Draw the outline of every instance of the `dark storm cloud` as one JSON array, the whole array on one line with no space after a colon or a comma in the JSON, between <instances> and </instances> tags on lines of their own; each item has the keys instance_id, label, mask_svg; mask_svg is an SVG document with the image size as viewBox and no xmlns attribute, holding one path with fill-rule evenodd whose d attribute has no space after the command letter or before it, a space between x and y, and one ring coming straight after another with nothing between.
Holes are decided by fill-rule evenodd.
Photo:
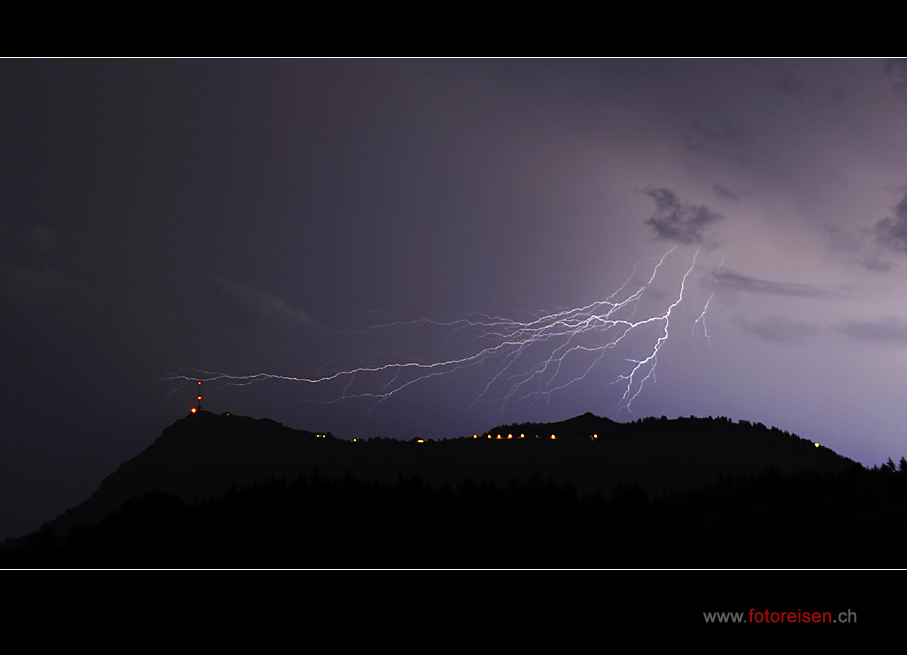
<instances>
[{"instance_id":1,"label":"dark storm cloud","mask_svg":"<svg viewBox=\"0 0 907 655\"><path fill-rule=\"evenodd\" d=\"M265 324L278 321L313 331L322 331L322 327L308 312L292 306L278 296L257 290L247 285L218 278L212 281L212 292L210 299L212 309L223 318L245 326Z\"/></svg>"},{"instance_id":2,"label":"dark storm cloud","mask_svg":"<svg viewBox=\"0 0 907 655\"><path fill-rule=\"evenodd\" d=\"M713 186L713 191L718 198L732 200L738 202L741 200L740 194L733 192L719 182Z\"/></svg>"},{"instance_id":3,"label":"dark storm cloud","mask_svg":"<svg viewBox=\"0 0 907 655\"><path fill-rule=\"evenodd\" d=\"M894 209L895 216L881 219L873 226L872 230L878 243L884 247L902 253L907 253L907 194Z\"/></svg>"},{"instance_id":4,"label":"dark storm cloud","mask_svg":"<svg viewBox=\"0 0 907 655\"><path fill-rule=\"evenodd\" d=\"M787 72L773 80L772 85L774 88L785 93L800 95L807 93L809 90L809 85L804 81Z\"/></svg>"},{"instance_id":5,"label":"dark storm cloud","mask_svg":"<svg viewBox=\"0 0 907 655\"><path fill-rule=\"evenodd\" d=\"M676 193L666 188L647 187L642 191L656 202L656 212L644 222L654 228L659 238L684 244L704 244L712 235L706 233L707 228L725 218L709 209L706 205L695 205L688 203L682 203Z\"/></svg>"},{"instance_id":6,"label":"dark storm cloud","mask_svg":"<svg viewBox=\"0 0 907 655\"><path fill-rule=\"evenodd\" d=\"M879 272L888 272L893 270L893 265L883 260L880 245L873 236L872 230L867 228L847 229L834 226L828 226L829 238L829 246L831 250L844 255L852 262L870 271Z\"/></svg>"},{"instance_id":7,"label":"dark storm cloud","mask_svg":"<svg viewBox=\"0 0 907 655\"><path fill-rule=\"evenodd\" d=\"M875 321L852 321L846 322L837 327L836 331L861 341L880 342L894 342L907 344L907 323L902 319L889 317Z\"/></svg>"},{"instance_id":8,"label":"dark storm cloud","mask_svg":"<svg viewBox=\"0 0 907 655\"><path fill-rule=\"evenodd\" d=\"M854 251L858 251L863 248L869 235L869 230L862 228L851 230L846 229L836 226L826 226L829 233L829 245L833 250Z\"/></svg>"},{"instance_id":9,"label":"dark storm cloud","mask_svg":"<svg viewBox=\"0 0 907 655\"><path fill-rule=\"evenodd\" d=\"M812 324L801 322L796 323L779 316L766 317L755 321L749 321L740 315L735 315L732 321L745 332L758 336L766 340L778 343L791 343L803 341L807 337L819 333L820 329Z\"/></svg>"},{"instance_id":10,"label":"dark storm cloud","mask_svg":"<svg viewBox=\"0 0 907 655\"><path fill-rule=\"evenodd\" d=\"M713 273L715 283L719 288L729 291L746 292L765 295L793 296L819 298L828 297L836 294L814 286L796 283L776 282L748 276L722 268Z\"/></svg>"},{"instance_id":11,"label":"dark storm cloud","mask_svg":"<svg viewBox=\"0 0 907 655\"><path fill-rule=\"evenodd\" d=\"M907 254L907 195L895 206L893 215L882 218L870 227L860 227L849 229L837 226L828 226L829 246L831 250L844 254L854 262L868 270L880 272L889 272L895 267L882 258L885 253Z\"/></svg>"}]
</instances>

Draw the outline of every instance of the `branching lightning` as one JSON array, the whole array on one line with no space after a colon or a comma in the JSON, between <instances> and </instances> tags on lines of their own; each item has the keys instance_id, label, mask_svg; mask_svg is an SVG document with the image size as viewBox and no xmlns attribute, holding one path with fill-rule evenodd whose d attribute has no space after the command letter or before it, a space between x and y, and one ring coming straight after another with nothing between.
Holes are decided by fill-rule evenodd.
<instances>
[{"instance_id":1,"label":"branching lightning","mask_svg":"<svg viewBox=\"0 0 907 655\"><path fill-rule=\"evenodd\" d=\"M651 288L668 258L677 250L677 245L658 258L647 281L633 283L636 273L643 260L637 263L628 279L607 298L581 307L540 314L525 322L486 314L476 314L445 322L422 319L414 321L398 321L362 328L358 332L393 331L425 325L467 335L472 349L463 355L436 361L418 361L414 358L356 367L305 377L297 377L264 372L250 375L238 375L190 368L167 376L163 380L179 382L178 388L190 381L216 382L226 386L243 386L270 380L317 386L339 385L343 391L326 402L337 403L356 398L370 399L374 407L418 384L433 379L473 370L491 370L487 382L476 385L477 394L473 404L481 401L499 404L502 416L506 403L549 401L552 394L584 381L606 356L618 347L636 349L640 341L649 343L642 355L620 358L629 364L609 383L622 389L620 399L610 410L616 416L625 410L632 415L632 405L648 383L654 383L659 354L669 339L673 312L683 303L689 278L696 267L700 249L696 250L667 309L642 318L636 318L644 293ZM711 344L705 318L714 295L706 301L692 327L693 332L699 324Z\"/></svg>"},{"instance_id":2,"label":"branching lightning","mask_svg":"<svg viewBox=\"0 0 907 655\"><path fill-rule=\"evenodd\" d=\"M701 312L693 324L691 331L691 335L694 333L697 325L701 325L709 346L711 346L711 337L708 332L706 321L706 316L709 305L714 296L713 292L707 300ZM718 265L713 269L712 274L713 278L717 281L717 277L716 274L717 270L723 266L727 255L727 249L726 247L721 260Z\"/></svg>"}]
</instances>

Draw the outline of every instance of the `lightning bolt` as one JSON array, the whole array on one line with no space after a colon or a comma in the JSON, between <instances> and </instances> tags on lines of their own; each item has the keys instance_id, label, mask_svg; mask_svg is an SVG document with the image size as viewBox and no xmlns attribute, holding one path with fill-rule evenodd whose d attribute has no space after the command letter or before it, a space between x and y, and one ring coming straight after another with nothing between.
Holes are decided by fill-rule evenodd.
<instances>
[{"instance_id":1,"label":"lightning bolt","mask_svg":"<svg viewBox=\"0 0 907 655\"><path fill-rule=\"evenodd\" d=\"M663 332L656 342L650 355L644 359L636 362L634 367L628 375L619 376L618 380L626 380L626 387L620 402L616 408L617 413L624 409L632 415L631 406L634 401L642 391L644 384L651 378L654 382L658 356L660 350L669 337L670 318L673 311L682 302L687 279L693 270L699 253L698 248L690 266L681 281L680 290L676 300L670 305L664 314L647 320L663 323ZM645 374L636 385L635 378L640 371L645 371ZM702 315L706 314L704 309Z\"/></svg>"},{"instance_id":2,"label":"lightning bolt","mask_svg":"<svg viewBox=\"0 0 907 655\"><path fill-rule=\"evenodd\" d=\"M714 296L713 292L707 300L700 314L694 322L691 331L691 337L694 333L697 325L701 324L704 336L705 336L710 347L711 345L711 336L709 335L706 323L706 316L709 305ZM727 252L727 248L726 246L720 262L712 271L712 275L716 284L718 280L717 275L717 271L723 266L726 259Z\"/></svg>"},{"instance_id":3,"label":"lightning bolt","mask_svg":"<svg viewBox=\"0 0 907 655\"><path fill-rule=\"evenodd\" d=\"M448 321L395 319L383 324L353 328L347 332L361 334L387 330L402 330L424 325L447 330L449 335L464 332L473 346L469 354L444 360L432 361L398 360L371 366L362 366L306 377L298 377L264 372L248 375L239 375L196 369L187 369L165 376L164 380L178 383L177 390L190 381L215 382L225 386L244 386L269 380L316 386L343 383L342 394L326 402L337 403L356 398L368 398L374 407L414 385L436 378L488 366L494 371L473 402L486 401L499 404L502 416L507 403L544 400L548 404L552 394L570 387L585 379L609 352L648 330L654 330L657 336L644 357L623 358L632 365L609 383L623 388L620 399L611 410L615 418L624 410L632 415L632 405L647 384L655 382L659 354L669 339L673 312L683 303L688 280L696 267L700 249L696 250L672 301L664 311L639 319L635 317L644 294L655 282L665 262L678 249L676 245L659 258L647 280L632 287L641 259L624 283L606 298L580 307L536 315L526 322L488 314L473 314ZM699 324L711 344L705 320L711 295L693 324L693 332ZM586 358L576 371L568 372L568 360ZM367 385L364 390L355 389L363 384Z\"/></svg>"},{"instance_id":4,"label":"lightning bolt","mask_svg":"<svg viewBox=\"0 0 907 655\"><path fill-rule=\"evenodd\" d=\"M711 294L705 304L702 311L695 321L691 330L691 335L694 334L696 325L700 324L702 325L703 333L708 342L709 346L711 346L711 338L709 334L705 319L708 309L709 304L714 296L714 294Z\"/></svg>"}]
</instances>

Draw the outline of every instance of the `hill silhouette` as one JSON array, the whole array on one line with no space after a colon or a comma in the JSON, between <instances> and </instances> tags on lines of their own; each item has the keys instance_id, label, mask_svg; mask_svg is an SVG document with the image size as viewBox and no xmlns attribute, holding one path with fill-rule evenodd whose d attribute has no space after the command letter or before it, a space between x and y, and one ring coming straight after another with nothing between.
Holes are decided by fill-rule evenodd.
<instances>
[{"instance_id":1,"label":"hill silhouette","mask_svg":"<svg viewBox=\"0 0 907 655\"><path fill-rule=\"evenodd\" d=\"M144 452L120 466L87 501L27 536L0 546L0 568L855 568L899 567L907 528L907 459L868 469L804 439L757 423L724 419L645 419L623 425L589 414L556 423L504 425L473 436L436 441L373 439L355 442L286 427L271 420L200 412L174 423Z\"/></svg>"},{"instance_id":2,"label":"hill silhouette","mask_svg":"<svg viewBox=\"0 0 907 655\"><path fill-rule=\"evenodd\" d=\"M800 471L841 472L857 464L825 448L772 427L723 419L645 419L623 424L588 413L559 423L503 425L474 436L434 441L399 441L385 438L351 441L288 427L271 420L204 412L184 417L170 426L143 452L118 467L89 499L49 523L49 527L61 537L78 525L95 523L117 511L127 501L150 492L174 495L189 503L222 496L232 487L241 487L271 479L292 479L314 473L328 479L351 476L358 481L393 485L401 479L417 478L437 488L445 483L456 486L467 480L477 483L522 483L537 475L558 485L570 484L580 494L599 492L608 498L620 484L636 483L648 494L681 493L710 484L721 478L760 474L769 466L783 474Z\"/></svg>"}]
</instances>

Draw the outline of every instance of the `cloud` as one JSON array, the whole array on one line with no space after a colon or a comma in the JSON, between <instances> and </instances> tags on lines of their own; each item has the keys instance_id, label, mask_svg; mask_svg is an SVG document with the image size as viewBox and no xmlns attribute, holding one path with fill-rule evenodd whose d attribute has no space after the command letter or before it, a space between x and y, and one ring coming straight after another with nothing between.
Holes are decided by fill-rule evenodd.
<instances>
[{"instance_id":1,"label":"cloud","mask_svg":"<svg viewBox=\"0 0 907 655\"><path fill-rule=\"evenodd\" d=\"M713 272L714 281L718 287L729 291L746 292L758 294L819 298L837 295L825 290L811 285L783 282L776 282L748 276L722 268Z\"/></svg>"},{"instance_id":2,"label":"cloud","mask_svg":"<svg viewBox=\"0 0 907 655\"><path fill-rule=\"evenodd\" d=\"M881 245L873 235L873 229L862 227L854 229L846 229L834 226L828 226L829 240L830 249L840 255L849 263L854 263L870 271L879 272L889 272L895 267L889 262L883 260L883 249Z\"/></svg>"},{"instance_id":3,"label":"cloud","mask_svg":"<svg viewBox=\"0 0 907 655\"><path fill-rule=\"evenodd\" d=\"M772 85L774 88L785 93L797 95L802 95L808 92L810 87L807 83L788 72L783 75L778 77L773 80Z\"/></svg>"},{"instance_id":4,"label":"cloud","mask_svg":"<svg viewBox=\"0 0 907 655\"><path fill-rule=\"evenodd\" d=\"M656 212L645 223L652 226L659 238L684 244L704 244L708 238L712 246L711 240L712 234L706 234L707 228L725 218L709 209L706 205L695 205L688 203L682 203L676 193L666 188L647 187L642 191L656 202Z\"/></svg>"},{"instance_id":5,"label":"cloud","mask_svg":"<svg viewBox=\"0 0 907 655\"><path fill-rule=\"evenodd\" d=\"M33 225L22 228L13 226L0 222L0 242L8 249L20 255L24 252L31 254L46 254L52 252L56 247L60 239L60 231L40 225Z\"/></svg>"},{"instance_id":6,"label":"cloud","mask_svg":"<svg viewBox=\"0 0 907 655\"><path fill-rule=\"evenodd\" d=\"M893 265L878 258L866 257L868 258L858 259L857 263L867 269L867 270L879 272L889 272L894 269Z\"/></svg>"},{"instance_id":7,"label":"cloud","mask_svg":"<svg viewBox=\"0 0 907 655\"><path fill-rule=\"evenodd\" d=\"M746 130L737 123L729 122L714 122L706 123L695 119L690 124L684 136L686 147L690 150L701 154L718 155L726 155L745 144L747 136Z\"/></svg>"},{"instance_id":8,"label":"cloud","mask_svg":"<svg viewBox=\"0 0 907 655\"><path fill-rule=\"evenodd\" d=\"M840 227L828 225L827 229L829 233L829 245L833 250L858 251L862 249L865 244L870 231L865 228L860 228L852 230L848 230Z\"/></svg>"},{"instance_id":9,"label":"cloud","mask_svg":"<svg viewBox=\"0 0 907 655\"><path fill-rule=\"evenodd\" d=\"M827 226L830 249L844 255L861 266L872 271L887 272L893 270L894 265L883 259L885 253L907 254L907 194L894 208L893 215L882 218L869 227L860 227L849 229L833 226Z\"/></svg>"},{"instance_id":10,"label":"cloud","mask_svg":"<svg viewBox=\"0 0 907 655\"><path fill-rule=\"evenodd\" d=\"M729 199L737 202L741 202L741 194L738 192L733 192L719 182L713 186L713 191L718 198L723 199Z\"/></svg>"},{"instance_id":11,"label":"cloud","mask_svg":"<svg viewBox=\"0 0 907 655\"><path fill-rule=\"evenodd\" d=\"M885 63L885 73L891 81L893 87L899 91L907 91L907 59L888 59Z\"/></svg>"},{"instance_id":12,"label":"cloud","mask_svg":"<svg viewBox=\"0 0 907 655\"><path fill-rule=\"evenodd\" d=\"M323 328L308 312L292 306L278 296L257 290L243 283L236 283L216 277L212 282L212 291L211 298L215 311L225 318L244 325L267 324L277 321L288 323L300 328L320 332Z\"/></svg>"},{"instance_id":13,"label":"cloud","mask_svg":"<svg viewBox=\"0 0 907 655\"><path fill-rule=\"evenodd\" d=\"M895 216L882 218L873 226L872 231L878 243L884 247L902 253L907 253L907 194L894 209Z\"/></svg>"},{"instance_id":14,"label":"cloud","mask_svg":"<svg viewBox=\"0 0 907 655\"><path fill-rule=\"evenodd\" d=\"M848 99L848 94L846 90L838 88L833 90L828 93L828 100L831 105L836 106L840 106L846 103Z\"/></svg>"},{"instance_id":15,"label":"cloud","mask_svg":"<svg viewBox=\"0 0 907 655\"><path fill-rule=\"evenodd\" d=\"M58 255L61 236L59 231L40 225L33 225L21 228L0 222L0 295L34 307L55 308L67 311L86 307L92 296L87 287L69 271Z\"/></svg>"},{"instance_id":16,"label":"cloud","mask_svg":"<svg viewBox=\"0 0 907 655\"><path fill-rule=\"evenodd\" d=\"M735 315L731 321L740 327L745 332L756 335L766 340L778 343L793 343L802 341L806 338L820 332L820 328L811 324L803 322L796 323L779 316L768 317L755 321L749 321L740 315Z\"/></svg>"},{"instance_id":17,"label":"cloud","mask_svg":"<svg viewBox=\"0 0 907 655\"><path fill-rule=\"evenodd\" d=\"M11 262L0 260L0 294L13 297L33 305L48 305L60 299L69 286L65 278L55 269L46 265L33 267Z\"/></svg>"},{"instance_id":18,"label":"cloud","mask_svg":"<svg viewBox=\"0 0 907 655\"><path fill-rule=\"evenodd\" d=\"M907 344L907 321L894 317L888 317L875 321L848 321L837 327L836 331L858 340L873 342L894 342Z\"/></svg>"}]
</instances>

